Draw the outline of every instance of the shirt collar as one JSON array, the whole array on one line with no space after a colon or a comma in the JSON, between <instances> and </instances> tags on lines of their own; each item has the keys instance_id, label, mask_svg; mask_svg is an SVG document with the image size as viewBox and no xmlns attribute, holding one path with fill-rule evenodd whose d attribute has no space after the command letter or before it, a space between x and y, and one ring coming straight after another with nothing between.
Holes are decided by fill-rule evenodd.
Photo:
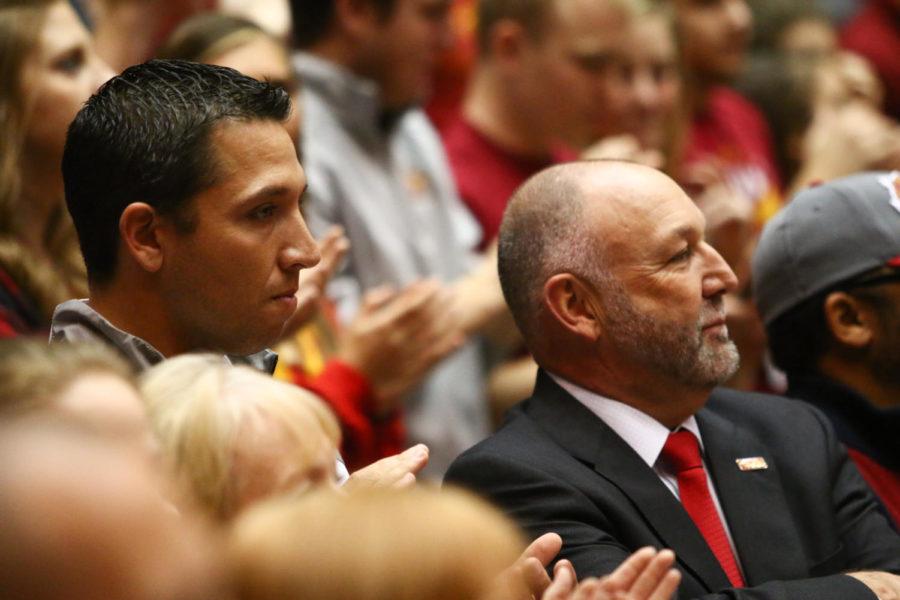
<instances>
[{"instance_id":1,"label":"shirt collar","mask_svg":"<svg viewBox=\"0 0 900 600\"><path fill-rule=\"evenodd\" d=\"M652 417L629 405L606 397L586 389L552 373L547 373L555 382L606 424L634 450L649 467L653 468L671 431L667 427ZM678 427L690 431L697 437L702 452L703 444L696 418L692 415Z\"/></svg>"},{"instance_id":2,"label":"shirt collar","mask_svg":"<svg viewBox=\"0 0 900 600\"><path fill-rule=\"evenodd\" d=\"M138 371L143 371L164 360L164 356L148 342L116 327L90 306L88 300L69 300L57 306L52 319L50 341L92 342L99 338L118 349ZM226 355L225 359L234 364L246 364L264 372L273 373L277 362L277 354L267 349L258 353L246 356Z\"/></svg>"},{"instance_id":3,"label":"shirt collar","mask_svg":"<svg viewBox=\"0 0 900 600\"><path fill-rule=\"evenodd\" d=\"M296 52L293 57L294 68L303 82L303 86L322 96L333 109L342 123L351 131L364 132L377 138L382 138L380 123L381 113L380 88L376 82L359 76L343 66L307 52Z\"/></svg>"}]
</instances>

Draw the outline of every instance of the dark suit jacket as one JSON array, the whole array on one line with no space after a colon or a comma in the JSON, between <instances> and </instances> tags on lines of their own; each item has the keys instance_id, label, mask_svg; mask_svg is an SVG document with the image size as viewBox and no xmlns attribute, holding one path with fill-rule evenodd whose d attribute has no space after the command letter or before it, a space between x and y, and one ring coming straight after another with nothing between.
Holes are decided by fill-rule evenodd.
<instances>
[{"instance_id":1,"label":"dark suit jacket","mask_svg":"<svg viewBox=\"0 0 900 600\"><path fill-rule=\"evenodd\" d=\"M706 407L697 413L708 467L731 532L748 587L735 591L686 511L650 467L609 427L542 372L532 398L515 407L499 432L462 454L449 469L445 481L472 489L499 504L534 536L557 531L565 541L560 557L571 559L580 577L609 573L633 551L645 545L673 548L683 579L678 598L852 599L875 598L868 588L841 572L866 569L900 573L900 539L877 510L874 499L821 414L799 401L722 389L714 391ZM762 456L769 466L766 470L740 471L735 459Z\"/></svg>"}]
</instances>

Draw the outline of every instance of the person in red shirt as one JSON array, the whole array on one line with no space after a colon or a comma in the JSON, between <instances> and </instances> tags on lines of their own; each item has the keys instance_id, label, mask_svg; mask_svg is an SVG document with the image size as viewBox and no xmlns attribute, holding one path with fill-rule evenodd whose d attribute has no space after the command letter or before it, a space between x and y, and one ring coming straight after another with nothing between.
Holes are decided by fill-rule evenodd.
<instances>
[{"instance_id":1,"label":"person in red shirt","mask_svg":"<svg viewBox=\"0 0 900 600\"><path fill-rule=\"evenodd\" d=\"M477 30L479 53L475 69L459 117L444 129L443 138L460 194L483 227L482 247L488 245L496 235L507 200L515 189L531 175L550 164L575 158L576 151L593 141L593 127L609 103L612 66L625 40L625 34L632 15L626 5L617 0L525 3L514 3L485 0L479 6Z\"/></svg>"}]
</instances>

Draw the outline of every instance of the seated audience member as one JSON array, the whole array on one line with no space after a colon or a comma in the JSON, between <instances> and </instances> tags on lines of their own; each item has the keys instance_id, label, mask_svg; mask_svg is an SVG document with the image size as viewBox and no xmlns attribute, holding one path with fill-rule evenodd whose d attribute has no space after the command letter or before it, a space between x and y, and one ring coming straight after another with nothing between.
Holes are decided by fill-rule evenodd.
<instances>
[{"instance_id":1,"label":"seated audience member","mask_svg":"<svg viewBox=\"0 0 900 600\"><path fill-rule=\"evenodd\" d=\"M175 515L159 495L159 476L144 460L82 430L65 427L60 423L19 422L0 425L0 512L3 522L0 532L0 597L8 600L221 600L229 597L218 543L190 514Z\"/></svg>"},{"instance_id":2,"label":"seated audience member","mask_svg":"<svg viewBox=\"0 0 900 600\"><path fill-rule=\"evenodd\" d=\"M516 407L501 430L454 461L445 481L470 487L495 501L533 535L555 530L565 541L561 552L582 576L607 574L640 546L671 547L682 575L678 598L873 598L888 598L900 591L900 539L877 509L875 500L822 416L803 403L762 395L715 388L735 371L739 357L726 327L723 296L736 288L736 278L721 256L703 240L703 213L671 179L647 167L621 162L579 162L552 167L529 180L510 202L500 233L499 271L506 298L540 370L533 397Z\"/></svg>"},{"instance_id":3,"label":"seated audience member","mask_svg":"<svg viewBox=\"0 0 900 600\"><path fill-rule=\"evenodd\" d=\"M48 345L42 340L17 340L0 341L0 417L15 417L39 414L54 415L68 421L73 421L103 436L132 444L155 458L156 448L142 399L136 387L134 376L128 365L109 348L94 344Z\"/></svg>"},{"instance_id":4,"label":"seated audience member","mask_svg":"<svg viewBox=\"0 0 900 600\"><path fill-rule=\"evenodd\" d=\"M286 499L258 505L240 518L231 533L229 550L239 600L333 600L341 597L368 600L516 600L534 598L508 566L513 563L523 546L522 537L515 525L494 508L462 491L418 489L401 492L380 489L345 497L322 492L300 499ZM606 582L588 581L575 589L574 574L567 563L557 570L555 581L541 597L546 600L582 599L611 600L616 592L633 592L628 598L668 599L678 582L677 573L668 569L673 557L669 551L657 553L646 549Z\"/></svg>"},{"instance_id":5,"label":"seated audience member","mask_svg":"<svg viewBox=\"0 0 900 600\"><path fill-rule=\"evenodd\" d=\"M769 336L769 347L775 362L788 376L788 396L810 402L826 414L865 479L880 498L895 524L900 524L900 382L900 182L898 173L867 173L840 179L802 192L766 226L755 253L753 265L755 296Z\"/></svg>"},{"instance_id":6,"label":"seated audience member","mask_svg":"<svg viewBox=\"0 0 900 600\"><path fill-rule=\"evenodd\" d=\"M265 348L281 337L285 324L297 311L298 272L318 262L320 256L298 206L307 182L283 123L291 108L288 92L225 68L180 61L154 61L130 68L110 81L82 108L69 130L63 162L67 204L77 230L88 273L90 299L65 302L56 309L51 334L53 341L101 341L114 347L139 371L174 355L200 350L213 351L271 373L277 357ZM417 472L428 457L406 453L376 464L364 477L393 476L390 466Z\"/></svg>"},{"instance_id":7,"label":"seated audience member","mask_svg":"<svg viewBox=\"0 0 900 600\"><path fill-rule=\"evenodd\" d=\"M486 435L490 426L485 390L485 363L477 334L506 314L491 260L482 260L480 267L472 251L479 240L478 228L456 193L440 140L418 105L426 98L436 57L448 40L447 3L429 0L363 1L324 0L293 0L292 11L295 38L302 51L295 54L293 62L304 84L303 155L310 182L309 202L305 208L312 230L320 235L336 224L343 226L351 244L346 263L329 288L344 322L360 308L365 293L384 285L403 288L418 280L433 279L441 283L438 317L448 340L468 336L468 341L438 362L426 379L405 400L408 439L428 443L432 453L427 476L440 476L457 454Z\"/></svg>"},{"instance_id":8,"label":"seated audience member","mask_svg":"<svg viewBox=\"0 0 900 600\"><path fill-rule=\"evenodd\" d=\"M72 225L63 202L63 182L59 166L67 128L81 105L111 73L94 51L88 34L68 2L47 0L0 0L0 172L0 337L46 333L55 304L86 292L84 270Z\"/></svg>"},{"instance_id":9,"label":"seated audience member","mask_svg":"<svg viewBox=\"0 0 900 600\"><path fill-rule=\"evenodd\" d=\"M611 65L623 50L631 15L627 0L594 0L523 2L484 0L478 4L477 31L479 53L459 116L443 130L444 144L460 195L482 227L481 248L494 242L507 201L515 189L530 176L548 165L576 158L576 152L593 141L593 128L609 110Z\"/></svg>"},{"instance_id":10,"label":"seated audience member","mask_svg":"<svg viewBox=\"0 0 900 600\"><path fill-rule=\"evenodd\" d=\"M681 96L682 80L671 5L657 0L637 0L627 34L628 42L621 45L618 58L608 67L613 84L612 102L607 103L603 118L594 131L601 139L581 154L583 158L617 158L661 167L668 173L677 174L686 123L681 112Z\"/></svg>"},{"instance_id":11,"label":"seated audience member","mask_svg":"<svg viewBox=\"0 0 900 600\"><path fill-rule=\"evenodd\" d=\"M260 499L278 494L295 493L319 485L336 485L335 456L340 434L336 421L323 402L310 393L244 366L234 367L217 355L183 355L163 362L143 374L141 384L153 426L167 462L179 481L187 486L202 508L217 519L226 520Z\"/></svg>"},{"instance_id":12,"label":"seated audience member","mask_svg":"<svg viewBox=\"0 0 900 600\"><path fill-rule=\"evenodd\" d=\"M867 58L875 68L886 90L885 106L887 114L896 120L900 120L900 63L897 59L900 54L900 6L896 0L865 0L863 8L843 27L840 33L840 45Z\"/></svg>"},{"instance_id":13,"label":"seated audience member","mask_svg":"<svg viewBox=\"0 0 900 600\"><path fill-rule=\"evenodd\" d=\"M321 263L301 273L297 312L285 327L284 336L276 348L280 358L274 375L310 389L326 400L339 419L343 433L341 454L351 470L403 450L405 439L402 405L403 396L421 381L431 366L459 342L444 335L445 323L435 316L444 310L435 284L415 284L395 293L376 292L342 329L338 323L332 302L323 296L323 288L348 248L340 228L327 233L320 244ZM284 44L246 20L216 13L206 13L188 20L179 27L160 51L160 57L190 60L234 68L249 76L281 86L292 93L295 109L285 124L296 145L299 134L299 87Z\"/></svg>"},{"instance_id":14,"label":"seated audience member","mask_svg":"<svg viewBox=\"0 0 900 600\"><path fill-rule=\"evenodd\" d=\"M285 43L248 19L216 12L206 12L188 19L180 24L157 52L157 59L178 59L230 67L250 77L285 89L291 96L293 108L284 124L298 149L301 119L300 86L291 66L288 50Z\"/></svg>"},{"instance_id":15,"label":"seated audience member","mask_svg":"<svg viewBox=\"0 0 900 600\"><path fill-rule=\"evenodd\" d=\"M696 170L715 170L735 195L734 200L748 204L757 223L763 223L781 207L781 181L774 163L769 128L757 108L729 87L742 68L751 38L752 16L746 0L715 0L708 2L693 0L675 0L672 4L681 55L685 86L684 95L685 108L689 121L680 179L693 184Z\"/></svg>"}]
</instances>

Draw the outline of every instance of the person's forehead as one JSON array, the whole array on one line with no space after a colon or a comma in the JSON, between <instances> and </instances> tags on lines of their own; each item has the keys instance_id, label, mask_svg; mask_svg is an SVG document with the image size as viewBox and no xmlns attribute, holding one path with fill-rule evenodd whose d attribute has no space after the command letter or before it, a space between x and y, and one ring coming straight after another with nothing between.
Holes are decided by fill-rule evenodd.
<instances>
[{"instance_id":1,"label":"person's forehead","mask_svg":"<svg viewBox=\"0 0 900 600\"><path fill-rule=\"evenodd\" d=\"M574 44L587 44L607 46L617 43L623 34L623 29L630 19L628 11L616 0L555 0L546 20L548 32L572 38Z\"/></svg>"},{"instance_id":2,"label":"person's forehead","mask_svg":"<svg viewBox=\"0 0 900 600\"><path fill-rule=\"evenodd\" d=\"M609 248L626 255L641 256L667 250L670 245L690 236L702 235L704 221L699 209L674 182L653 171L630 172L626 168L618 179L607 173L588 181L586 198L590 212L593 216L592 225L594 232L607 242Z\"/></svg>"}]
</instances>

